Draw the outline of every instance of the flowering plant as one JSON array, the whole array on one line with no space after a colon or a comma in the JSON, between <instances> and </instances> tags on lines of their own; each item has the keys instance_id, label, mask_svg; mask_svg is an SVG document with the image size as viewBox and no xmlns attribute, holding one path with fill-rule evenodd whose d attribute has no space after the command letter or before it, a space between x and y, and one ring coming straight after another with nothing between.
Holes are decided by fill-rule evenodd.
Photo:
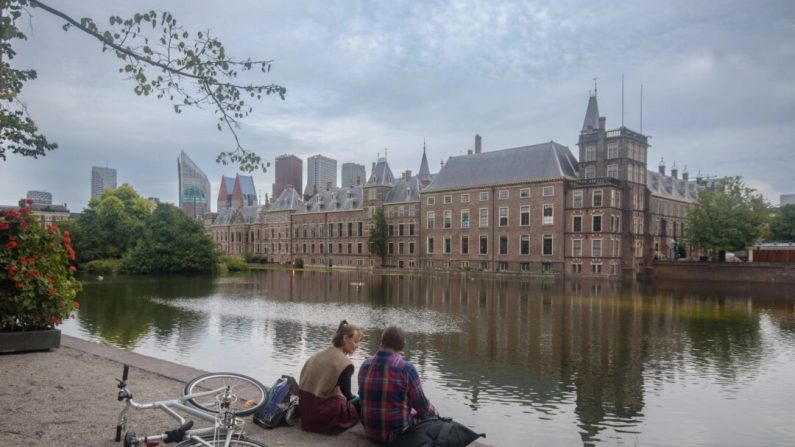
<instances>
[{"instance_id":1,"label":"flowering plant","mask_svg":"<svg viewBox=\"0 0 795 447\"><path fill-rule=\"evenodd\" d=\"M33 203L29 199L20 209L0 212L0 331L19 331L41 329L52 329L80 306L74 299L82 287L74 276L76 269L74 265L75 253L72 247L69 231L62 232L52 224L44 229L32 214L29 205Z\"/></svg>"}]
</instances>

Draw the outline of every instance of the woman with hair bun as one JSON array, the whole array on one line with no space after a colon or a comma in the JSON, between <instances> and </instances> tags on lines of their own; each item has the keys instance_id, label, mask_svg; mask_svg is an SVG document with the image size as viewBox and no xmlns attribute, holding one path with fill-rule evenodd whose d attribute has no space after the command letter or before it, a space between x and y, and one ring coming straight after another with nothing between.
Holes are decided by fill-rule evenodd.
<instances>
[{"instance_id":1,"label":"woman with hair bun","mask_svg":"<svg viewBox=\"0 0 795 447\"><path fill-rule=\"evenodd\" d=\"M306 362L301 371L299 381L299 400L302 428L307 431L318 432L347 429L358 423L357 398L351 392L351 379L355 368L348 356L355 351L363 335L362 328L342 320L332 339L332 345L312 355Z\"/></svg>"}]
</instances>

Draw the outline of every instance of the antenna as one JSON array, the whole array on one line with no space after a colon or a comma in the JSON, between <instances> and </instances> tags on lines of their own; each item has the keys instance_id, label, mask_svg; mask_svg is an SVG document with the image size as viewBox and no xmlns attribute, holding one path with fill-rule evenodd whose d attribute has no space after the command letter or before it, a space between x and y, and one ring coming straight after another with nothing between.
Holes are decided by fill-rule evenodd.
<instances>
[{"instance_id":1,"label":"antenna","mask_svg":"<svg viewBox=\"0 0 795 447\"><path fill-rule=\"evenodd\" d=\"M595 77L593 78L594 84L594 96L596 96L597 92L597 77Z\"/></svg>"},{"instance_id":2,"label":"antenna","mask_svg":"<svg viewBox=\"0 0 795 447\"><path fill-rule=\"evenodd\" d=\"M643 84L641 84L640 89L640 132L642 135L643 131Z\"/></svg>"},{"instance_id":3,"label":"antenna","mask_svg":"<svg viewBox=\"0 0 795 447\"><path fill-rule=\"evenodd\" d=\"M621 127L624 127L624 76L622 73L621 78L622 82L621 87Z\"/></svg>"}]
</instances>

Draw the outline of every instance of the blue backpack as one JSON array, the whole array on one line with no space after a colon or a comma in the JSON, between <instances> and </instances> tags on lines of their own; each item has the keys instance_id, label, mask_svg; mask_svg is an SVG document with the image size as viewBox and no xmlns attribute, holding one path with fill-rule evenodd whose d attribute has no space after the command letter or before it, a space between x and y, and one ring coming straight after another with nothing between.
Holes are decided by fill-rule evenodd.
<instances>
[{"instance_id":1,"label":"blue backpack","mask_svg":"<svg viewBox=\"0 0 795 447\"><path fill-rule=\"evenodd\" d=\"M265 403L254 415L253 420L256 424L268 429L274 428L280 425L295 425L297 416L296 411L298 407L298 385L294 378L287 375L282 375L268 390L265 399Z\"/></svg>"}]
</instances>

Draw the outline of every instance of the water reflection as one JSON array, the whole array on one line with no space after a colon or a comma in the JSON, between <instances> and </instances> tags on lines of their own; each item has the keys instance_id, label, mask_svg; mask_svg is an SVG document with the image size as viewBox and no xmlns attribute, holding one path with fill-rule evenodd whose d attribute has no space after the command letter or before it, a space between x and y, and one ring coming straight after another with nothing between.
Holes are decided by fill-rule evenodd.
<instances>
[{"instance_id":1,"label":"water reflection","mask_svg":"<svg viewBox=\"0 0 795 447\"><path fill-rule=\"evenodd\" d=\"M212 354L243 373L262 374L264 362L275 377L282 373L295 374L307 357L325 345L342 317L366 327L366 336L354 359L355 364L377 348L381 329L388 324L399 324L410 332L406 356L416 363L432 399L445 412L489 432L489 440L496 445L515 445L514 439L532 439L534 444L692 443L692 435L708 435L708 444L741 445L743 440L728 429L715 430L707 418L676 398L682 388L699 387L716 412L752 389L757 396L769 393L772 398L759 402L743 400L741 430L758 443L774 444L795 434L791 429L782 430L789 400L781 398L781 388L795 390L795 309L792 297L781 287L742 287L692 283L624 285L604 282L532 282L511 278L493 279L459 275L377 275L361 272L260 272L212 280L204 278L114 278L106 282L86 284L76 332L132 349L150 338L164 346L173 345L185 362L207 368L197 357ZM676 426L697 421L689 434L677 435Z\"/></svg>"}]
</instances>

